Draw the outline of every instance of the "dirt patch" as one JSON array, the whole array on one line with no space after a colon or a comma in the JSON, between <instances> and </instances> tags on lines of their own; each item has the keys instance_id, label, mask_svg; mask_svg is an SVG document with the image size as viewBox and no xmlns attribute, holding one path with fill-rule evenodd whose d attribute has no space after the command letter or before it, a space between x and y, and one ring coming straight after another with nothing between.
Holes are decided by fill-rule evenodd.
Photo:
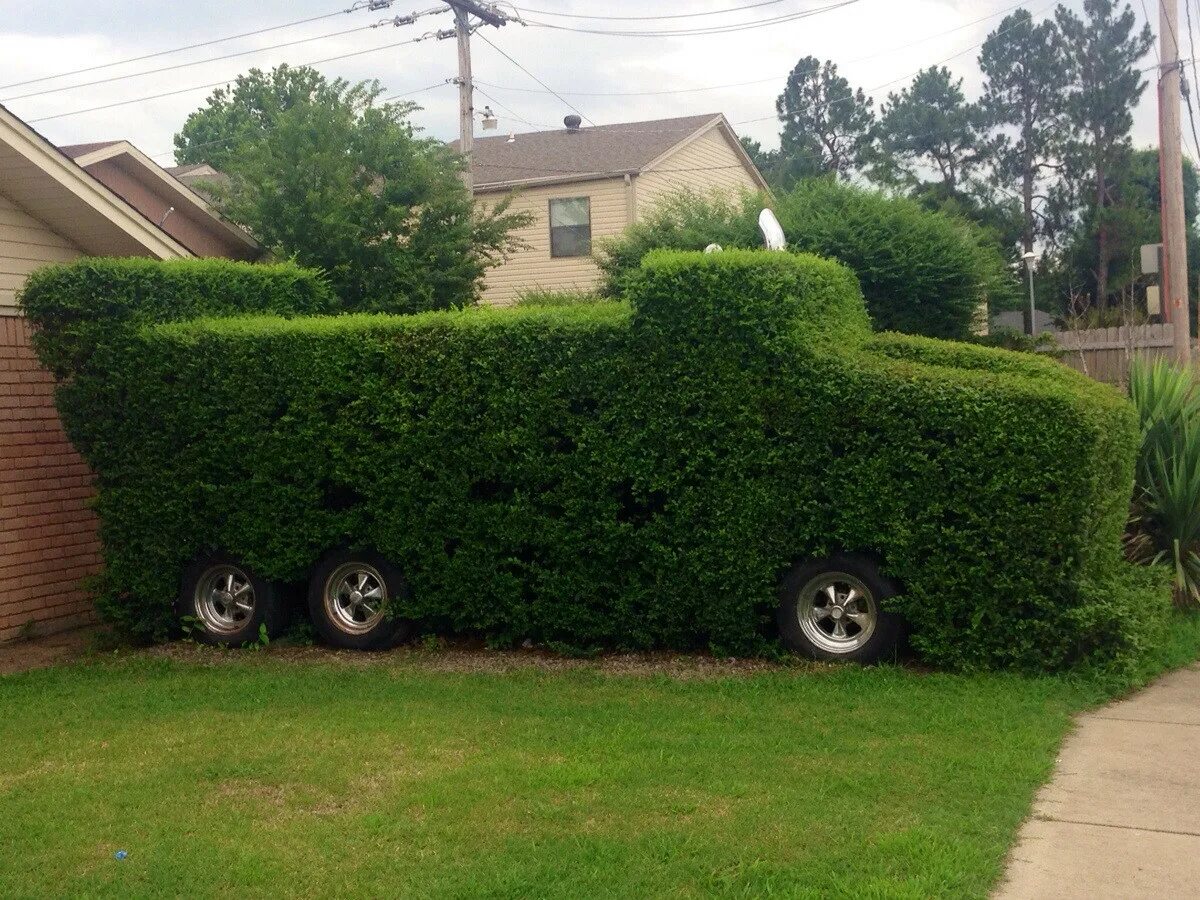
<instances>
[{"instance_id":1,"label":"dirt patch","mask_svg":"<svg viewBox=\"0 0 1200 900\"><path fill-rule=\"evenodd\" d=\"M720 658L708 655L660 652L646 653L609 653L585 659L572 658L536 649L494 650L465 642L430 648L412 645L381 653L335 650L318 646L292 646L277 644L260 651L219 649L186 642L177 642L144 650L146 654L199 664L216 665L264 661L304 664L326 664L358 668L407 670L460 674L503 674L526 671L545 672L587 671L620 676L665 676L682 679L745 676L778 671L826 671L834 667L799 660L782 662L755 658Z\"/></svg>"},{"instance_id":2,"label":"dirt patch","mask_svg":"<svg viewBox=\"0 0 1200 900\"><path fill-rule=\"evenodd\" d=\"M45 636L0 645L0 675L9 674L66 663L82 658L92 652L100 629L90 626Z\"/></svg>"}]
</instances>

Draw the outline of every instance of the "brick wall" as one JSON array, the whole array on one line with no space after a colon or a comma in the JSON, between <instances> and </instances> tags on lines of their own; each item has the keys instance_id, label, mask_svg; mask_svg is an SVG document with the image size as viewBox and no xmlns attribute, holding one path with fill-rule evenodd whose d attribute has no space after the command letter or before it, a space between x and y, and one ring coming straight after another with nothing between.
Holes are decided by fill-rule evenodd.
<instances>
[{"instance_id":1,"label":"brick wall","mask_svg":"<svg viewBox=\"0 0 1200 900\"><path fill-rule=\"evenodd\" d=\"M31 628L37 633L46 633L94 621L93 606L79 580L100 570L100 559L96 520L86 503L93 493L88 468L66 439L53 404L53 379L37 362L28 342L29 330L24 319L0 314L0 644L17 637Z\"/></svg>"}]
</instances>

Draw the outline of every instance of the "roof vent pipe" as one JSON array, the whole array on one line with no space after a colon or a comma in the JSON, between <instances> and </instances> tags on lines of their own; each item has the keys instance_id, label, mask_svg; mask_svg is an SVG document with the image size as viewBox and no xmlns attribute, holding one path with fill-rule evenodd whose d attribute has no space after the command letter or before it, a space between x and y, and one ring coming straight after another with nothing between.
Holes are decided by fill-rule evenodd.
<instances>
[{"instance_id":1,"label":"roof vent pipe","mask_svg":"<svg viewBox=\"0 0 1200 900\"><path fill-rule=\"evenodd\" d=\"M582 120L580 116L575 114L565 116L563 121L568 131L579 131Z\"/></svg>"}]
</instances>

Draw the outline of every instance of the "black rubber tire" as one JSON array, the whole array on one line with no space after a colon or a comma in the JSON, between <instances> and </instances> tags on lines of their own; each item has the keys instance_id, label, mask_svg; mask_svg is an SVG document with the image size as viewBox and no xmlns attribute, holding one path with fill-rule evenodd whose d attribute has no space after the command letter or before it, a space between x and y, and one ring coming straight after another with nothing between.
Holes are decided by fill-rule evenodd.
<instances>
[{"instance_id":1,"label":"black rubber tire","mask_svg":"<svg viewBox=\"0 0 1200 900\"><path fill-rule=\"evenodd\" d=\"M882 601L899 593L896 585L881 573L878 566L871 558L856 554L840 554L830 558L798 564L784 579L777 615L777 622L781 641L787 649L821 661L840 661L867 664L893 660L899 655L905 631L902 616L882 610ZM877 608L877 619L874 631L865 643L855 649L843 652L835 652L815 644L804 632L800 624L800 592L806 585L823 574L836 572L852 576L871 592Z\"/></svg>"},{"instance_id":2,"label":"black rubber tire","mask_svg":"<svg viewBox=\"0 0 1200 900\"><path fill-rule=\"evenodd\" d=\"M339 568L354 562L365 563L379 573L386 591L384 605L385 611L391 598L406 598L409 592L407 583L398 567L376 552L335 550L326 554L315 567L310 577L308 589L308 607L314 627L325 643L336 648L369 651L386 650L410 638L415 627L411 621L386 614L366 633L351 633L342 628L326 609L324 598L326 584Z\"/></svg>"},{"instance_id":3,"label":"black rubber tire","mask_svg":"<svg viewBox=\"0 0 1200 900\"><path fill-rule=\"evenodd\" d=\"M276 584L261 577L239 560L225 553L216 553L196 560L188 566L182 577L180 594L176 603L176 612L184 626L184 634L199 642L214 645L238 647L260 641L263 625L270 640L281 634L286 623L286 613ZM217 633L209 630L197 606L197 590L201 582L212 569L231 566L245 575L254 591L254 610L241 627L232 631Z\"/></svg>"}]
</instances>

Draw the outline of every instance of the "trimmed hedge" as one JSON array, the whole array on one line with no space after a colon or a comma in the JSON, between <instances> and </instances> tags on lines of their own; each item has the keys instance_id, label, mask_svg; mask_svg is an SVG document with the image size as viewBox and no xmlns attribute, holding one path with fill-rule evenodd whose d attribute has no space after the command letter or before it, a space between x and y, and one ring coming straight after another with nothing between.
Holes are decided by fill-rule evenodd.
<instances>
[{"instance_id":1,"label":"trimmed hedge","mask_svg":"<svg viewBox=\"0 0 1200 900\"><path fill-rule=\"evenodd\" d=\"M125 329L122 354L97 354L86 369L67 370L60 404L70 432L98 473L107 580L100 602L107 619L143 635L166 635L180 572L191 558L219 547L271 578L301 582L322 552L337 546L372 547L401 565L414 590L399 612L443 629L576 648L710 647L739 654L769 649L779 578L796 560L847 550L875 553L905 590L894 603L913 623L913 644L927 661L952 668L1057 669L1076 662L1131 658L1163 622L1170 600L1152 578L1122 562L1119 550L1139 433L1132 409L1117 393L1055 363L1020 354L896 335L871 335L855 278L838 263L792 254L730 251L714 254L654 252L630 283L627 302L386 316L204 318ZM89 268L66 266L32 280L24 298L48 361L73 358L58 310L88 306ZM277 295L274 312L292 312L307 300L295 298ZM116 406L94 405L99 383ZM228 310L234 298L212 296L214 310Z\"/></svg>"}]
</instances>

